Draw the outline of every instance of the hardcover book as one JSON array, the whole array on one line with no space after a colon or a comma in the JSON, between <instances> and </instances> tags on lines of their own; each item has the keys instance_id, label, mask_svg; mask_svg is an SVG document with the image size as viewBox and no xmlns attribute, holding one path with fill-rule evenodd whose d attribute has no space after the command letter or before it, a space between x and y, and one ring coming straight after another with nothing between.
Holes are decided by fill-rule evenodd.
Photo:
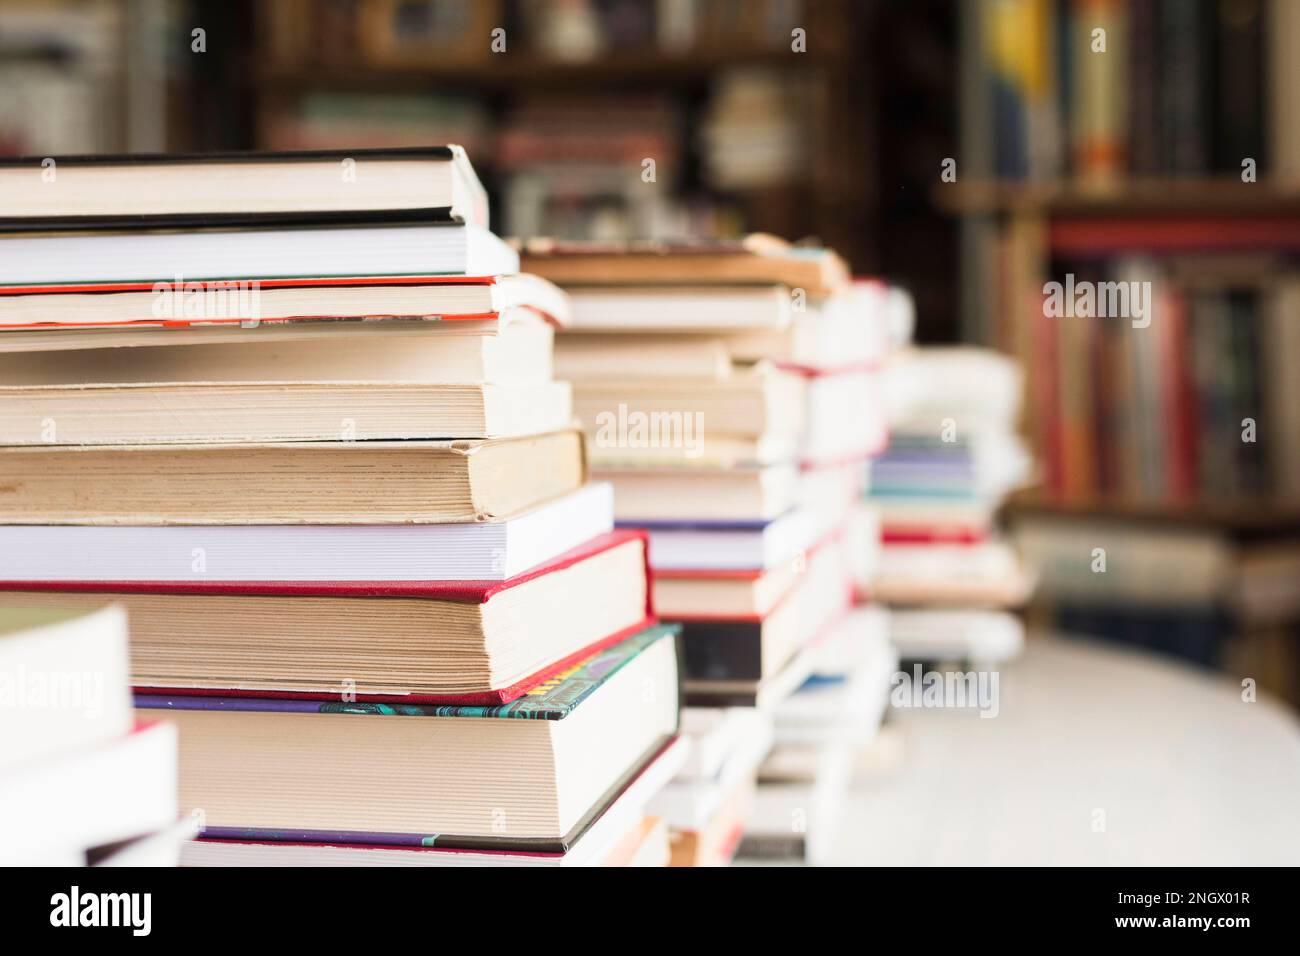
<instances>
[{"instance_id":1,"label":"hardcover book","mask_svg":"<svg viewBox=\"0 0 1300 956\"><path fill-rule=\"evenodd\" d=\"M20 581L0 583L0 607L93 607L111 600L124 606L131 619L132 682L136 687L192 694L374 701L494 704L527 698L537 686L574 662L652 623L642 533L621 531L595 537L542 565L504 581L148 581Z\"/></svg>"},{"instance_id":2,"label":"hardcover book","mask_svg":"<svg viewBox=\"0 0 1300 956\"><path fill-rule=\"evenodd\" d=\"M140 695L136 707L169 714L181 731L181 805L204 808L208 838L564 852L571 848L607 806L675 736L679 718L676 628L659 624L583 660L511 703L491 706L423 706L356 702ZM376 781L401 781L377 793Z\"/></svg>"},{"instance_id":3,"label":"hardcover book","mask_svg":"<svg viewBox=\"0 0 1300 956\"><path fill-rule=\"evenodd\" d=\"M59 156L53 158L33 156L0 159L0 231L138 227L188 228L245 223L259 218L286 221L384 211L416 213L428 219L471 224L484 228L489 225L487 197L462 147L456 145L384 149ZM57 175L51 182L42 176L52 165Z\"/></svg>"},{"instance_id":4,"label":"hardcover book","mask_svg":"<svg viewBox=\"0 0 1300 956\"><path fill-rule=\"evenodd\" d=\"M239 839L207 837L189 842L181 849L181 865L202 866L312 866L503 867L547 868L628 865L623 857L640 855L628 843L642 843L638 836L645 828L647 803L679 769L689 752L688 740L676 736L597 814L590 827L564 851L554 852L454 848L432 845L386 845L382 844Z\"/></svg>"},{"instance_id":5,"label":"hardcover book","mask_svg":"<svg viewBox=\"0 0 1300 956\"><path fill-rule=\"evenodd\" d=\"M333 442L95 446L47 445L0 447L0 524L369 524L464 522L505 519L577 489L587 480L582 436L574 430L541 435L478 441L346 441L346 431Z\"/></svg>"}]
</instances>

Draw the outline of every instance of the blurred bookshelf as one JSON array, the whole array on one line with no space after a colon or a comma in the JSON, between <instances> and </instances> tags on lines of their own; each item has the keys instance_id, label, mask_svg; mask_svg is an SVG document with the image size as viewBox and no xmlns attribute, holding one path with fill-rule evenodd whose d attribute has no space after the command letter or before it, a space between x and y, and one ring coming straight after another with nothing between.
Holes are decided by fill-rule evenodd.
<instances>
[{"instance_id":1,"label":"blurred bookshelf","mask_svg":"<svg viewBox=\"0 0 1300 956\"><path fill-rule=\"evenodd\" d=\"M289 0L257 7L256 49L247 81L255 91L253 145L266 148L347 145L361 129L368 141L455 141L467 146L494 200L494 212L504 232L523 236L544 233L572 238L740 234L754 229L791 237L818 236L864 268L875 259L871 232L860 227L874 212L874 178L861 162L870 76L857 45L871 5L770 0L741 4L704 0L433 2ZM827 122L836 114L861 117L860 124ZM645 160L654 160L653 182L646 183Z\"/></svg>"},{"instance_id":2,"label":"blurred bookshelf","mask_svg":"<svg viewBox=\"0 0 1300 956\"><path fill-rule=\"evenodd\" d=\"M1296 588L1300 575L1300 421L1294 372L1300 351L1300 4L1277 0L997 0L961 6L961 144L956 180L933 186L933 203L960 222L964 336L1016 355L1026 372L1024 430L1041 468L1038 485L1013 499L1004 511L1029 559L1045 570L1040 600L1053 627L1108 635L1207 663L1267 671L1272 688L1295 701L1300 693ZM1057 311L1048 296L1084 286L1134 294L1150 290L1145 314ZM1105 575L1091 565L1094 547L1110 555Z\"/></svg>"},{"instance_id":3,"label":"blurred bookshelf","mask_svg":"<svg viewBox=\"0 0 1300 956\"><path fill-rule=\"evenodd\" d=\"M901 5L872 0L281 0L10 0L0 18L0 70L31 57L13 43L28 18L48 20L55 39L41 41L45 67L22 66L23 83L0 84L0 153L45 154L144 150L211 151L318 145L344 148L452 141L466 146L491 196L495 223L503 233L527 235L539 230L568 237L718 235L765 231L793 240L811 239L841 250L856 273L887 276L914 290L921 341L951 341L957 337L956 223L936 213L929 191L934 158L954 152L956 106L949 80L956 57L957 7L946 3ZM75 92L54 103L53 62L76 64L78 43L102 44L104 68L78 79ZM501 146L543 135L548 155L504 155ZM644 159L656 160L654 185L641 180ZM492 49L496 29L504 30L504 51Z\"/></svg>"}]
</instances>

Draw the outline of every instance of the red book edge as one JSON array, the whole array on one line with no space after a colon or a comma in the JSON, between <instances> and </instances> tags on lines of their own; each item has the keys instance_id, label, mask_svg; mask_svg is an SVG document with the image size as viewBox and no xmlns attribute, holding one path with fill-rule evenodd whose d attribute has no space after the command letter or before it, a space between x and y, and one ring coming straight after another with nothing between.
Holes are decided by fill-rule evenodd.
<instances>
[{"instance_id":1,"label":"red book edge","mask_svg":"<svg viewBox=\"0 0 1300 956\"><path fill-rule=\"evenodd\" d=\"M763 614L713 614L673 615L670 620L684 623L730 621L761 624L787 602L791 600L798 590L800 581L795 583ZM841 537L841 529L837 528L828 533L815 545L807 550L807 556ZM845 609L853 603L854 584L847 576L843 582L843 595L841 603Z\"/></svg>"},{"instance_id":2,"label":"red book edge","mask_svg":"<svg viewBox=\"0 0 1300 956\"><path fill-rule=\"evenodd\" d=\"M757 580L773 569L658 569L651 567L652 580L663 579L667 580L680 579L690 580L709 579L734 580Z\"/></svg>"},{"instance_id":3,"label":"red book edge","mask_svg":"<svg viewBox=\"0 0 1300 956\"><path fill-rule=\"evenodd\" d=\"M973 545L982 543L990 539L987 529L955 527L951 528L895 527L883 530L881 536L881 545L900 544L940 544Z\"/></svg>"}]
</instances>

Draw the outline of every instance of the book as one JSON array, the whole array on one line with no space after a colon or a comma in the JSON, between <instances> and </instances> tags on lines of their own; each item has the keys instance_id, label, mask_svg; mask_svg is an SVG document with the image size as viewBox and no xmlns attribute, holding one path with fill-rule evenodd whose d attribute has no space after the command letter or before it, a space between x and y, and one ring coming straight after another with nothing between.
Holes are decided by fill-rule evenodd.
<instances>
[{"instance_id":1,"label":"book","mask_svg":"<svg viewBox=\"0 0 1300 956\"><path fill-rule=\"evenodd\" d=\"M58 444L83 446L164 444L505 438L557 431L572 422L571 392L567 381L519 387L406 383L273 381L214 383L195 382L148 382L0 387L0 443L12 446L50 444L51 426Z\"/></svg>"},{"instance_id":2,"label":"book","mask_svg":"<svg viewBox=\"0 0 1300 956\"><path fill-rule=\"evenodd\" d=\"M737 855L740 860L802 862L811 865L825 865L833 860L836 836L853 770L854 752L851 746L837 745L824 748L800 748L800 757L812 764L798 779L790 779L779 773L785 752L791 748L778 745L759 771L759 783Z\"/></svg>"},{"instance_id":3,"label":"book","mask_svg":"<svg viewBox=\"0 0 1300 956\"><path fill-rule=\"evenodd\" d=\"M678 721L677 660L674 628L658 625L594 655L512 703L492 707L430 706L141 695L136 702L142 710L169 712L181 733L181 805L205 810L206 837L490 849L560 853L572 848L604 808L676 734ZM376 793L374 782L396 776L403 784Z\"/></svg>"},{"instance_id":4,"label":"book","mask_svg":"<svg viewBox=\"0 0 1300 956\"><path fill-rule=\"evenodd\" d=\"M491 276L519 272L518 254L482 227L414 221L353 218L348 221L306 226L267 225L180 231L147 231L9 234L0 236L0 262L4 262L3 283L20 286L113 283L223 282L305 277L406 276L418 275Z\"/></svg>"},{"instance_id":5,"label":"book","mask_svg":"<svg viewBox=\"0 0 1300 956\"><path fill-rule=\"evenodd\" d=\"M645 335L628 332L613 334L572 332L556 339L554 360L557 376L572 381L610 381L625 378L628 367L636 367L638 377L645 379L721 381L731 375L732 367L727 342L719 337L692 334L679 336Z\"/></svg>"},{"instance_id":6,"label":"book","mask_svg":"<svg viewBox=\"0 0 1300 956\"><path fill-rule=\"evenodd\" d=\"M644 816L638 824L634 825L600 862L602 867L663 867L669 865L671 854L669 831L665 821L652 816Z\"/></svg>"},{"instance_id":7,"label":"book","mask_svg":"<svg viewBox=\"0 0 1300 956\"><path fill-rule=\"evenodd\" d=\"M709 435L744 437L797 436L803 427L805 406L805 383L802 377L770 368L757 367L717 381L640 379L627 373L621 381L582 381L574 384L574 408L594 438L593 454L598 460L603 449L610 449L610 458L625 449L649 446L677 449L682 460L703 457L707 426Z\"/></svg>"},{"instance_id":8,"label":"book","mask_svg":"<svg viewBox=\"0 0 1300 956\"><path fill-rule=\"evenodd\" d=\"M482 321L516 309L529 308L562 325L570 320L568 300L555 286L532 275L472 276L319 276L195 285L170 277L155 283L117 281L44 285L0 284L0 330L138 329L240 325L244 326L288 322L406 318ZM68 347L47 338L35 340L53 343L47 347Z\"/></svg>"},{"instance_id":9,"label":"book","mask_svg":"<svg viewBox=\"0 0 1300 956\"><path fill-rule=\"evenodd\" d=\"M883 547L878 571L871 583L870 592L876 600L892 605L960 606L965 607L1018 607L1028 600L1035 579L1008 544L997 540L969 543L889 543Z\"/></svg>"},{"instance_id":10,"label":"book","mask_svg":"<svg viewBox=\"0 0 1300 956\"><path fill-rule=\"evenodd\" d=\"M645 804L673 775L689 751L685 741L679 737L662 749L601 811L589 828L566 850L555 852L526 851L516 852L497 849L450 848L436 845L393 845L226 838L204 838L186 843L182 849L182 864L189 866L386 866L517 867L540 868L608 865L612 857L624 850L628 837L638 835L644 825Z\"/></svg>"},{"instance_id":11,"label":"book","mask_svg":"<svg viewBox=\"0 0 1300 956\"><path fill-rule=\"evenodd\" d=\"M0 448L0 522L10 524L372 524L460 522L504 519L576 489L587 480L581 435L573 430L508 439L453 441L212 444L203 445L27 446Z\"/></svg>"},{"instance_id":12,"label":"book","mask_svg":"<svg viewBox=\"0 0 1300 956\"><path fill-rule=\"evenodd\" d=\"M133 725L130 696L126 617L120 606L79 609L65 604L42 606L18 602L0 609L0 690L6 701L0 708L0 736L7 742L0 754L0 771L9 774L54 755L93 748L126 735Z\"/></svg>"},{"instance_id":13,"label":"book","mask_svg":"<svg viewBox=\"0 0 1300 956\"><path fill-rule=\"evenodd\" d=\"M815 661L812 674L799 689L774 708L775 739L778 744L823 747L841 743L860 748L873 740L888 708L891 679L898 669L899 657L889 638L889 612L878 606L854 608L814 649Z\"/></svg>"},{"instance_id":14,"label":"book","mask_svg":"<svg viewBox=\"0 0 1300 956\"><path fill-rule=\"evenodd\" d=\"M667 619L704 619L712 615L720 619L762 617L767 615L791 589L798 579L798 562L793 560L783 566L761 571L656 571L652 577L653 604L659 614Z\"/></svg>"},{"instance_id":15,"label":"book","mask_svg":"<svg viewBox=\"0 0 1300 956\"><path fill-rule=\"evenodd\" d=\"M675 829L671 831L671 853L669 865L675 867L717 867L729 865L735 857L742 839L754 796L755 785L752 779L738 781L709 818L698 829Z\"/></svg>"},{"instance_id":16,"label":"book","mask_svg":"<svg viewBox=\"0 0 1300 956\"><path fill-rule=\"evenodd\" d=\"M712 615L696 618L683 618L683 667L688 704L705 704L693 695L696 689L714 692L731 689L740 692L752 692L779 673L801 650L828 631L850 605L850 589L838 542L830 542L809 555L806 569L792 589L763 617L720 619Z\"/></svg>"},{"instance_id":17,"label":"book","mask_svg":"<svg viewBox=\"0 0 1300 956\"><path fill-rule=\"evenodd\" d=\"M795 781L815 778L822 755L828 749L845 746L859 755L876 740L889 707L890 689L899 666L899 654L890 641L889 626L890 612L878 607L855 607L813 650L815 660L812 672L803 685L774 708L772 715L776 745L759 773L763 781Z\"/></svg>"},{"instance_id":18,"label":"book","mask_svg":"<svg viewBox=\"0 0 1300 956\"><path fill-rule=\"evenodd\" d=\"M994 664L1016 658L1023 649L1025 634L1024 624L1013 614L997 610L958 608L899 608L890 610L890 640L904 661L965 661L975 665Z\"/></svg>"},{"instance_id":19,"label":"book","mask_svg":"<svg viewBox=\"0 0 1300 956\"><path fill-rule=\"evenodd\" d=\"M867 371L818 372L809 370L805 375L805 427L799 455L802 462L809 465L865 460L882 452L889 441L889 429L877 376Z\"/></svg>"},{"instance_id":20,"label":"book","mask_svg":"<svg viewBox=\"0 0 1300 956\"><path fill-rule=\"evenodd\" d=\"M567 494L501 521L431 524L172 525L0 525L0 581L132 582L437 581L505 581L543 564L593 538L613 530L613 496L608 483L589 483Z\"/></svg>"},{"instance_id":21,"label":"book","mask_svg":"<svg viewBox=\"0 0 1300 956\"><path fill-rule=\"evenodd\" d=\"M754 329L784 329L790 326L792 312L790 289L780 285L752 286L708 286L650 285L590 286L568 285L573 312L574 330L612 333L677 331L694 333Z\"/></svg>"},{"instance_id":22,"label":"book","mask_svg":"<svg viewBox=\"0 0 1300 956\"><path fill-rule=\"evenodd\" d=\"M572 662L644 628L651 619L643 539L635 532L614 532L584 542L547 563L505 581L207 582L6 582L0 585L0 606L51 606L94 607L110 600L123 606L131 617L132 684L160 693L480 704L506 703L522 697Z\"/></svg>"},{"instance_id":23,"label":"book","mask_svg":"<svg viewBox=\"0 0 1300 956\"><path fill-rule=\"evenodd\" d=\"M772 746L773 732L770 719L750 709L754 719L748 721L717 769L709 778L676 779L664 787L649 805L649 811L667 821L674 831L703 831L734 795L736 790L747 784L752 787L757 769Z\"/></svg>"},{"instance_id":24,"label":"book","mask_svg":"<svg viewBox=\"0 0 1300 956\"><path fill-rule=\"evenodd\" d=\"M657 574L680 574L725 572L753 576L765 569L777 569L786 566L802 552L816 544L820 530L809 509L796 508L768 521L647 521L637 523L649 532L651 564Z\"/></svg>"},{"instance_id":25,"label":"book","mask_svg":"<svg viewBox=\"0 0 1300 956\"><path fill-rule=\"evenodd\" d=\"M738 240L590 242L535 239L523 245L524 271L538 274L562 286L665 284L782 284L816 298L826 297L846 287L850 278L846 264L837 254L827 249L794 247L772 236L757 234Z\"/></svg>"},{"instance_id":26,"label":"book","mask_svg":"<svg viewBox=\"0 0 1300 956\"><path fill-rule=\"evenodd\" d=\"M1300 307L1300 282L1291 279L1282 283L1267 296L1262 331L1263 339L1268 345L1262 351L1267 388L1265 400L1268 412L1275 424L1272 430L1276 447L1271 463L1273 473L1270 483L1280 497L1293 500L1300 499L1300 381L1289 371L1300 358L1300 326L1292 318Z\"/></svg>"},{"instance_id":27,"label":"book","mask_svg":"<svg viewBox=\"0 0 1300 956\"><path fill-rule=\"evenodd\" d=\"M727 336L726 347L734 362L772 361L784 367L811 370L877 369L882 365L889 350L889 287L879 280L855 279L845 294L827 299L804 302L804 309L786 328L741 330Z\"/></svg>"},{"instance_id":28,"label":"book","mask_svg":"<svg viewBox=\"0 0 1300 956\"><path fill-rule=\"evenodd\" d=\"M164 382L214 383L287 381L308 382L413 382L441 385L538 386L553 381L553 327L530 308L512 308L491 318L442 322L416 319L266 323L247 328L232 324L157 328L121 328L0 332L0 384L13 385L113 382L155 383Z\"/></svg>"},{"instance_id":29,"label":"book","mask_svg":"<svg viewBox=\"0 0 1300 956\"><path fill-rule=\"evenodd\" d=\"M68 860L70 852L79 855L83 862L86 849L147 834L171 826L177 819L177 729L168 722L151 721L139 724L134 730L87 748L53 755L0 776L0 860L9 865L29 865Z\"/></svg>"},{"instance_id":30,"label":"book","mask_svg":"<svg viewBox=\"0 0 1300 956\"><path fill-rule=\"evenodd\" d=\"M160 222L172 228L189 228L254 216L323 216L384 210L418 212L427 218L488 226L488 199L463 149L457 145L420 148L181 154L86 155L52 157L57 177L47 182L43 176L51 158L36 156L0 158L1 230L115 226L125 221L141 227Z\"/></svg>"},{"instance_id":31,"label":"book","mask_svg":"<svg viewBox=\"0 0 1300 956\"><path fill-rule=\"evenodd\" d=\"M1207 527L1144 525L1113 519L1078 523L1065 516L1025 516L1018 518L1013 527L1014 541L1029 563L1040 571L1045 589L1057 597L1102 604L1189 605L1213 604L1227 594L1236 574L1236 546L1217 529ZM1077 555L1091 556L1092 541L1098 534L1105 535L1107 573L1093 573L1090 560L1078 561Z\"/></svg>"},{"instance_id":32,"label":"book","mask_svg":"<svg viewBox=\"0 0 1300 956\"><path fill-rule=\"evenodd\" d=\"M197 836L200 828L198 816L190 815L160 830L136 837L93 848L87 853L85 862L94 867L122 868L127 867L179 867L183 844Z\"/></svg>"},{"instance_id":33,"label":"book","mask_svg":"<svg viewBox=\"0 0 1300 956\"><path fill-rule=\"evenodd\" d=\"M792 464L762 466L704 467L664 467L637 469L630 467L601 467L593 469L593 479L611 482L615 489L615 508L617 521L630 525L662 521L689 521L766 522L788 512L798 501L798 472Z\"/></svg>"}]
</instances>

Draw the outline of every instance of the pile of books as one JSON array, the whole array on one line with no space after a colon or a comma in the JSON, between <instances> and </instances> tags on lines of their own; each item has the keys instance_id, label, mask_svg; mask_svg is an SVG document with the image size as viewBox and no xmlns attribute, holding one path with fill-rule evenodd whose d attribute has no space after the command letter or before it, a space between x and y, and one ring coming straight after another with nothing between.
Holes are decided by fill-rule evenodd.
<instances>
[{"instance_id":1,"label":"pile of books","mask_svg":"<svg viewBox=\"0 0 1300 956\"><path fill-rule=\"evenodd\" d=\"M203 838L185 846L184 861L199 864L554 864L667 861L666 827L645 819L645 805L681 762L677 633L652 618L644 533L613 529L611 486L591 481L567 383L553 379L553 327L568 320L566 298L548 282L518 274L518 254L488 231L486 197L462 149L444 148L376 152L56 159L57 181L42 185L40 160L0 165L0 264L0 607L125 607L132 621L131 678L143 713L168 716L179 728L180 806L203 810Z\"/></svg>"},{"instance_id":2,"label":"pile of books","mask_svg":"<svg viewBox=\"0 0 1300 956\"><path fill-rule=\"evenodd\" d=\"M177 824L176 763L176 730L166 722L135 720L130 697L126 616L120 607L106 607L87 612L34 606L0 607L0 788L0 863L7 865L176 865L181 840L193 832L188 821Z\"/></svg>"},{"instance_id":3,"label":"pile of books","mask_svg":"<svg viewBox=\"0 0 1300 956\"><path fill-rule=\"evenodd\" d=\"M898 666L898 653L889 641L888 615L882 607L857 607L817 646L812 674L796 692L773 708L774 746L759 768L754 804L738 854L742 859L799 861L819 865L835 863L834 851L851 784L875 768L882 748L897 747L897 740L881 736L892 680Z\"/></svg>"},{"instance_id":4,"label":"pile of books","mask_svg":"<svg viewBox=\"0 0 1300 956\"><path fill-rule=\"evenodd\" d=\"M997 661L1015 655L1023 643L1023 624L1004 609L1018 607L1028 598L1034 581L1012 548L997 535L996 514L1006 494L1028 478L1029 458L1015 432L1022 386L1021 372L1013 361L995 352L969 347L902 349L891 358L884 380L892 428L889 450L872 463L868 503L878 510L882 546L879 563L866 588L873 598L891 607L891 636L904 659Z\"/></svg>"},{"instance_id":5,"label":"pile of books","mask_svg":"<svg viewBox=\"0 0 1300 956\"><path fill-rule=\"evenodd\" d=\"M863 462L884 446L887 424L878 391L878 369L888 343L884 284L851 281L842 259L826 249L792 247L769 237L676 244L533 242L525 250L524 267L565 287L573 306L573 324L556 340L557 369L574 384L575 406L588 432L593 475L614 485L617 524L648 530L654 606L661 618L683 624L686 723L698 755L656 806L673 828L677 862L722 862L736 849L756 773L771 739L772 710L812 676L821 644L844 622L853 598L846 529L862 490Z\"/></svg>"}]
</instances>

